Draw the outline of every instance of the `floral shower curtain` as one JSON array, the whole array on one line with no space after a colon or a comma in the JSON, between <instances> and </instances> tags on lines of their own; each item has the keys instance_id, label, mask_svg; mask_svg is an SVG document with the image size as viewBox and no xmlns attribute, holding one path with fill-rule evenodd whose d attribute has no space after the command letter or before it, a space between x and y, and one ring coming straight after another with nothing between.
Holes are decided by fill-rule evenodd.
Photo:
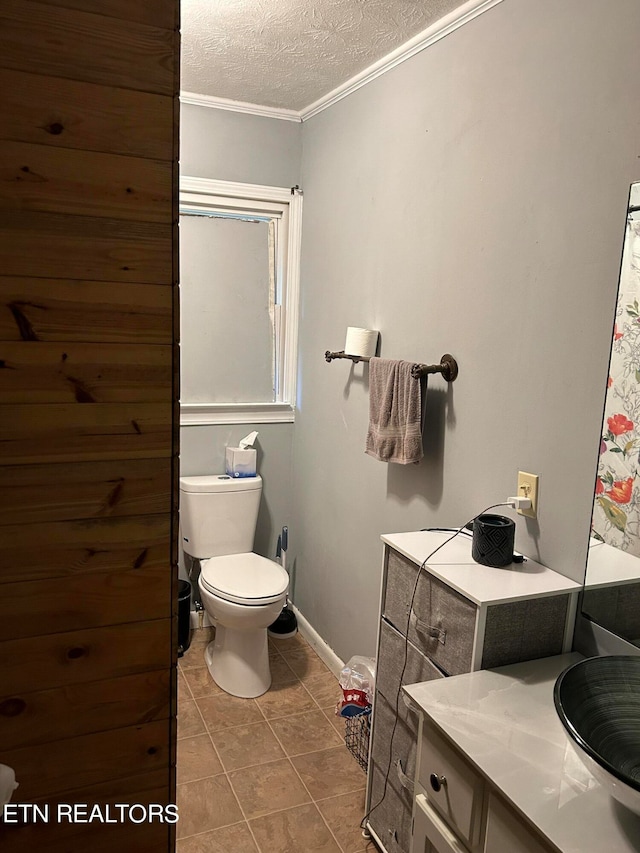
<instances>
[{"instance_id":1,"label":"floral shower curtain","mask_svg":"<svg viewBox=\"0 0 640 853\"><path fill-rule=\"evenodd\" d=\"M623 256L605 409L592 522L592 534L613 546L640 557L640 266L640 220L629 217L628 221Z\"/></svg>"}]
</instances>

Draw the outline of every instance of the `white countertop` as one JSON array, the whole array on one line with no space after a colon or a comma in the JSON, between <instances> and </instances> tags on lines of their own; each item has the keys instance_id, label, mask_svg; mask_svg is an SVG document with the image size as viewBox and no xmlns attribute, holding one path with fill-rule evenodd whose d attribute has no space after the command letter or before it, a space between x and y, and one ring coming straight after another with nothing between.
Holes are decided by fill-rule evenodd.
<instances>
[{"instance_id":1,"label":"white countertop","mask_svg":"<svg viewBox=\"0 0 640 853\"><path fill-rule=\"evenodd\" d=\"M564 668L583 656L573 653L409 686L404 689L443 733L449 737L499 792L519 810L563 853L637 853L640 849L640 817L615 802L582 764L571 746L554 708L553 689L556 678Z\"/></svg>"},{"instance_id":2,"label":"white countertop","mask_svg":"<svg viewBox=\"0 0 640 853\"><path fill-rule=\"evenodd\" d=\"M581 585L546 567L528 558L522 564L515 563L503 568L495 568L479 564L471 558L471 537L461 533L428 560L428 572L480 606L569 593L577 593L582 589ZM381 540L420 566L434 549L453 534L445 532L418 531L383 535Z\"/></svg>"},{"instance_id":3,"label":"white countertop","mask_svg":"<svg viewBox=\"0 0 640 853\"><path fill-rule=\"evenodd\" d=\"M589 589L640 582L640 558L630 553L621 550L591 537L589 545L585 586Z\"/></svg>"}]
</instances>

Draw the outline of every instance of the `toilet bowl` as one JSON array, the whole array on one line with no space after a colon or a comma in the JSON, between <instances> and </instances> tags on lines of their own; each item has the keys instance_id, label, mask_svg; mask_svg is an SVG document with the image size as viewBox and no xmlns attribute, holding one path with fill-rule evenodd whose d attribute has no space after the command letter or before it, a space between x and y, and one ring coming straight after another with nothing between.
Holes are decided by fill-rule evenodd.
<instances>
[{"instance_id":1,"label":"toilet bowl","mask_svg":"<svg viewBox=\"0 0 640 853\"><path fill-rule=\"evenodd\" d=\"M204 608L216 625L215 637L205 650L205 662L214 681L227 693L244 698L253 698L266 692L271 684L268 650L267 628L279 615L285 603L288 586L288 574L280 565L254 553L246 553L215 557L202 561L198 583Z\"/></svg>"},{"instance_id":2,"label":"toilet bowl","mask_svg":"<svg viewBox=\"0 0 640 853\"><path fill-rule=\"evenodd\" d=\"M271 682L268 654L267 627L275 621L285 605L288 582L287 572L278 563L252 552L262 489L262 477L233 478L227 474L180 477L180 520L183 551L200 563L199 588L203 606L216 626L215 640L206 648L205 662L215 682L225 691L238 697L253 698L269 690Z\"/></svg>"}]
</instances>

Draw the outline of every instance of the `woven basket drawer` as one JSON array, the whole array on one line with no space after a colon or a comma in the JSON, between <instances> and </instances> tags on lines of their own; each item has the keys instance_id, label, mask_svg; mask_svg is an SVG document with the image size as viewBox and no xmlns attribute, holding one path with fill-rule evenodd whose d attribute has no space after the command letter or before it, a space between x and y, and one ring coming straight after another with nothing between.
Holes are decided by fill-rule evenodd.
<instances>
[{"instance_id":1,"label":"woven basket drawer","mask_svg":"<svg viewBox=\"0 0 640 853\"><path fill-rule=\"evenodd\" d=\"M397 694L400 687L400 678L403 667L405 655L405 638L383 619L380 628L380 640L378 652L377 677L376 689L384 696L391 706L395 708ZM407 663L402 680L402 685L427 681L444 677L443 673L427 658L409 642ZM401 715L409 713L401 698L399 705Z\"/></svg>"},{"instance_id":2,"label":"woven basket drawer","mask_svg":"<svg viewBox=\"0 0 640 853\"><path fill-rule=\"evenodd\" d=\"M390 774L383 800L379 802L383 794L386 765L382 768L372 763L370 767L371 779L371 798L367 808L375 807L368 819L370 825L383 844L387 853L409 853L411 845L411 833L413 798L412 794L400 785L393 771Z\"/></svg>"},{"instance_id":3,"label":"woven basket drawer","mask_svg":"<svg viewBox=\"0 0 640 853\"><path fill-rule=\"evenodd\" d=\"M419 566L391 548L388 552L387 577L383 614L388 621L404 634L409 623L408 636L412 643L449 675L465 673L471 671L477 606L423 570L414 599L413 611L417 620L409 621L411 600Z\"/></svg>"},{"instance_id":4,"label":"woven basket drawer","mask_svg":"<svg viewBox=\"0 0 640 853\"><path fill-rule=\"evenodd\" d=\"M386 772L387 766L401 781L405 776L409 778L412 789L415 779L418 730L419 717L414 711L402 715L402 710L408 711L401 697L398 719L394 732L395 712L395 705L388 702L381 694L377 693L375 702L371 754L372 761Z\"/></svg>"}]
</instances>

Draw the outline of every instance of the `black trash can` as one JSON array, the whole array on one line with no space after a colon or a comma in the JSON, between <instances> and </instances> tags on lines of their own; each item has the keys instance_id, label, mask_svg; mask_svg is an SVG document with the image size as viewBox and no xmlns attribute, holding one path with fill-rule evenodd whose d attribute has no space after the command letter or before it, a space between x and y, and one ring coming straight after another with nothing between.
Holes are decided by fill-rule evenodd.
<instances>
[{"instance_id":1,"label":"black trash can","mask_svg":"<svg viewBox=\"0 0 640 853\"><path fill-rule=\"evenodd\" d=\"M191 585L189 581L180 579L178 582L178 657L181 657L189 647L191 636L190 611L191 607Z\"/></svg>"}]
</instances>

